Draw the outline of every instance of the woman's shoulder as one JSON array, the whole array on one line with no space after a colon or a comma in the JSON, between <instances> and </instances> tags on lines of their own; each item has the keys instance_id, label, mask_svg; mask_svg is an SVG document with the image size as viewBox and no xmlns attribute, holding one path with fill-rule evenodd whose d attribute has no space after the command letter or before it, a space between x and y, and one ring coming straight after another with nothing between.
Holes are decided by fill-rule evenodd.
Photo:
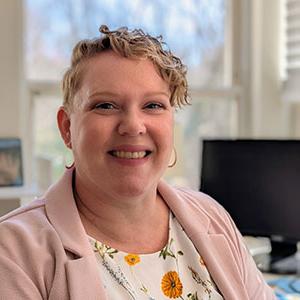
<instances>
[{"instance_id":1,"label":"woman's shoulder","mask_svg":"<svg viewBox=\"0 0 300 300\"><path fill-rule=\"evenodd\" d=\"M50 290L55 279L55 276L60 278L59 285L65 287L65 279L61 276L64 272L65 264L67 260L66 253L55 229L48 219L45 199L37 199L26 205L15 210L0 218L0 278L3 278L6 285L4 291L5 295L12 295L11 299L15 297L19 299L44 299L48 298ZM12 290L11 288L15 282L20 283ZM24 296L25 294L30 296Z\"/></svg>"},{"instance_id":2,"label":"woman's shoulder","mask_svg":"<svg viewBox=\"0 0 300 300\"><path fill-rule=\"evenodd\" d=\"M0 235L2 231L9 232L13 231L23 235L30 239L41 232L49 234L50 231L55 231L52 225L52 223L49 217L49 213L47 209L49 205L51 199L58 199L57 203L59 204L61 200L66 194L67 186L70 184L68 180L65 179L66 175L63 178L48 188L48 190L40 197L38 197L29 203L12 211L5 215L0 218ZM60 207L58 207L57 211L60 212ZM62 192L63 190L65 193L62 197ZM1 246L1 240L0 243Z\"/></svg>"},{"instance_id":3,"label":"woman's shoulder","mask_svg":"<svg viewBox=\"0 0 300 300\"><path fill-rule=\"evenodd\" d=\"M8 227L13 224L17 226L23 227L23 226L27 227L26 225L30 226L30 224L32 224L36 222L40 222L45 220L45 200L41 198L42 199L36 199L31 202L12 211L3 216L0 217L0 229Z\"/></svg>"},{"instance_id":4,"label":"woman's shoulder","mask_svg":"<svg viewBox=\"0 0 300 300\"><path fill-rule=\"evenodd\" d=\"M41 247L49 247L49 244L46 245L45 241L50 235L54 236L55 232L48 219L45 208L45 199L37 199L26 205L14 210L0 218L0 253L9 252L13 249L15 253L26 248L41 250ZM35 248L36 244L41 246Z\"/></svg>"}]
</instances>

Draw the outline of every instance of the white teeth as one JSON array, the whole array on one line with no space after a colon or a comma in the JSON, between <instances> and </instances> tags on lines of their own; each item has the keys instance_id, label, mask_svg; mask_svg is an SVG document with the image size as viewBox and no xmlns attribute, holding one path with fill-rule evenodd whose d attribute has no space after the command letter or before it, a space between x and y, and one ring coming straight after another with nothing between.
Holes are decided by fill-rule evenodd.
<instances>
[{"instance_id":1,"label":"white teeth","mask_svg":"<svg viewBox=\"0 0 300 300\"><path fill-rule=\"evenodd\" d=\"M133 159L137 159L142 158L146 156L146 151L132 152L118 151L114 151L112 152L113 156L120 158Z\"/></svg>"}]
</instances>

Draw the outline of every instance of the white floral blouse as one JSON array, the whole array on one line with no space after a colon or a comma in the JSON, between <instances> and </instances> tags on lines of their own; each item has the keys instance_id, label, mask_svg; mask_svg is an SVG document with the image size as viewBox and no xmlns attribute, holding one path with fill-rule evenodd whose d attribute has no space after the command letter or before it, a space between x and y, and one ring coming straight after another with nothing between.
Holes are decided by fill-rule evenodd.
<instances>
[{"instance_id":1,"label":"white floral blouse","mask_svg":"<svg viewBox=\"0 0 300 300\"><path fill-rule=\"evenodd\" d=\"M161 251L150 254L135 254L122 252L105 245L89 236L89 240L94 250L97 259L100 275L104 285L108 300L132 299L145 300L177 299L190 300L219 300L223 299L209 274L204 261L200 256L192 243L174 216L170 214L169 229L169 239L167 244Z\"/></svg>"}]
</instances>

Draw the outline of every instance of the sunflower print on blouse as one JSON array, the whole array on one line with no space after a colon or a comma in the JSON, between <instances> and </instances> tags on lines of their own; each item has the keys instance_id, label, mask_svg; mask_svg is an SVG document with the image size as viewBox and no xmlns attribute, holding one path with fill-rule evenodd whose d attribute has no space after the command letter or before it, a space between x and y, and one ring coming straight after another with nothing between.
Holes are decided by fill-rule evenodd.
<instances>
[{"instance_id":1,"label":"sunflower print on blouse","mask_svg":"<svg viewBox=\"0 0 300 300\"><path fill-rule=\"evenodd\" d=\"M168 271L163 277L161 281L161 288L165 296L166 296L172 299L173 298L177 298L181 296L183 287L177 272L175 271Z\"/></svg>"},{"instance_id":2,"label":"sunflower print on blouse","mask_svg":"<svg viewBox=\"0 0 300 300\"><path fill-rule=\"evenodd\" d=\"M167 244L159 251L154 253L146 254L127 253L111 247L93 239L89 238L94 250L99 267L99 272L107 294L107 299L112 300L122 299L123 300L166 300L170 299L191 300L222 300L223 298L211 278L203 259L198 253L190 240L174 216L170 214L169 225L169 238Z\"/></svg>"}]
</instances>

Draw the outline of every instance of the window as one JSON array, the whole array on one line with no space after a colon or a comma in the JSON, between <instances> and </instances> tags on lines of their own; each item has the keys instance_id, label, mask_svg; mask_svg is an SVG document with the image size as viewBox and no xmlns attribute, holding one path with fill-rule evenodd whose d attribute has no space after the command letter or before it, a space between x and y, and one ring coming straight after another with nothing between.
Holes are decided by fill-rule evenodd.
<instances>
[{"instance_id":1,"label":"window","mask_svg":"<svg viewBox=\"0 0 300 300\"><path fill-rule=\"evenodd\" d=\"M281 7L282 19L282 51L282 77L284 81L283 90L283 96L284 100L293 101L300 101L300 92L299 88L300 72L300 8L300 0L282 0Z\"/></svg>"},{"instance_id":2,"label":"window","mask_svg":"<svg viewBox=\"0 0 300 300\"><path fill-rule=\"evenodd\" d=\"M181 0L173 1L171 6L167 1L126 0L75 0L27 0L26 5L27 20L26 53L27 77L31 85L33 109L35 117L34 130L34 152L36 156L45 156L53 160L53 171L56 179L62 172L66 154L54 122L57 108L61 102L61 96L59 90L59 83L65 68L68 66L72 48L78 39L99 36L97 29L101 24L106 24L111 28L126 26L130 28L140 28L154 35L162 35L170 48L188 65L188 76L192 105L177 113L176 118L175 142L178 154L178 162L175 168L171 169L167 172L166 177L169 181L184 183L193 187L197 188L198 182L200 141L200 137L222 137L235 136L237 129L237 100L229 79L231 75L225 60L226 54L226 48L230 42L226 33L232 0Z\"/></svg>"}]
</instances>

